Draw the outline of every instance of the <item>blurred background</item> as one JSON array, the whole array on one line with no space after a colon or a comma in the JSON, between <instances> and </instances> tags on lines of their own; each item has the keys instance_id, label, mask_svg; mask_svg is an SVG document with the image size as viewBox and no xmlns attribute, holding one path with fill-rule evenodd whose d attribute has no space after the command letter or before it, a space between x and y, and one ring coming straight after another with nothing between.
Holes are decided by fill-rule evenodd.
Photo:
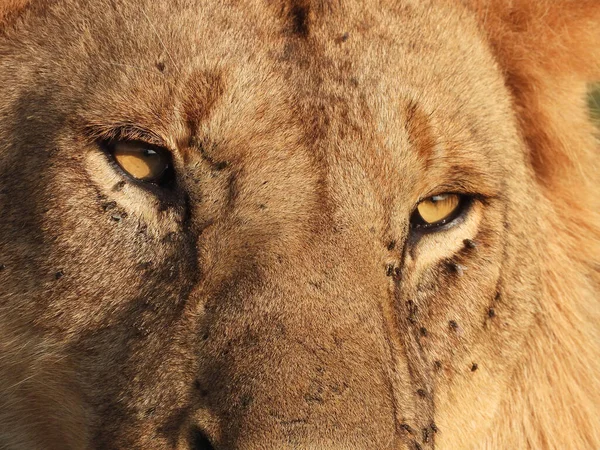
<instances>
[{"instance_id":1,"label":"blurred background","mask_svg":"<svg viewBox=\"0 0 600 450\"><path fill-rule=\"evenodd\" d=\"M596 122L597 125L600 126L600 82L592 86L590 95L588 101L592 116Z\"/></svg>"}]
</instances>

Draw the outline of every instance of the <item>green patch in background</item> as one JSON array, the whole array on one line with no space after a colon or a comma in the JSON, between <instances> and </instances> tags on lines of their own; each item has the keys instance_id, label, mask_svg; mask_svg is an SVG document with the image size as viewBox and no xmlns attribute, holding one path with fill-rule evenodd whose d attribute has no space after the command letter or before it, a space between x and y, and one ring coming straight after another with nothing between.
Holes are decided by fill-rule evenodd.
<instances>
[{"instance_id":1,"label":"green patch in background","mask_svg":"<svg viewBox=\"0 0 600 450\"><path fill-rule=\"evenodd\" d=\"M597 84L592 85L590 93L588 100L588 104L591 112L591 116L598 126L600 127L600 83L595 83Z\"/></svg>"}]
</instances>

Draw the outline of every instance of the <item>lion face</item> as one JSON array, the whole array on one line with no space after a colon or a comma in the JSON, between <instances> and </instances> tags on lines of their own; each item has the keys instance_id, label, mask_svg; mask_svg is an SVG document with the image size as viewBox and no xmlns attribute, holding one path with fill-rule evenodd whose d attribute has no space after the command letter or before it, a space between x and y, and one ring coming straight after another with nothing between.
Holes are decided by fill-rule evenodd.
<instances>
[{"instance_id":1,"label":"lion face","mask_svg":"<svg viewBox=\"0 0 600 450\"><path fill-rule=\"evenodd\" d=\"M264 2L90 2L64 0L28 7L0 36L0 209L0 271L1 346L10 359L0 371L21 382L20 373L34 376L4 396L37 393L19 407L38 415L45 438L24 413L0 413L0 443L31 449L36 438L47 448L399 448L476 448L489 434L505 404L523 391L513 388L515 372L531 355L527 349L545 300L543 260L549 256L551 200L542 189L504 70L472 11L442 2L385 5L294 3L277 6ZM14 423L18 433L2 433L2 423ZM47 392L36 384L36 376L51 385Z\"/></svg>"}]
</instances>

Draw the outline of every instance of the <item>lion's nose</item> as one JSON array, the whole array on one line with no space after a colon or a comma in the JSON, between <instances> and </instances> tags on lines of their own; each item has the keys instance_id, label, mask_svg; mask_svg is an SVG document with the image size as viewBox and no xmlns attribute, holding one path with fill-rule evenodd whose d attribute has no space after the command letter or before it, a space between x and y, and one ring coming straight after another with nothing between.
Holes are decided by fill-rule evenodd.
<instances>
[{"instance_id":1,"label":"lion's nose","mask_svg":"<svg viewBox=\"0 0 600 450\"><path fill-rule=\"evenodd\" d=\"M190 434L190 447L189 445L190 450L215 450L209 438L205 432L198 428L194 428Z\"/></svg>"}]
</instances>

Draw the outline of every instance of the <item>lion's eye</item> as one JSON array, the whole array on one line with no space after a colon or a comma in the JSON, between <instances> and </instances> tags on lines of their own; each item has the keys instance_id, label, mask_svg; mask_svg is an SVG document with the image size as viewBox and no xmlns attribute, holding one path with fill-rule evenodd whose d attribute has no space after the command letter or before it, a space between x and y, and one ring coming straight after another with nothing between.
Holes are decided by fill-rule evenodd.
<instances>
[{"instance_id":1,"label":"lion's eye","mask_svg":"<svg viewBox=\"0 0 600 450\"><path fill-rule=\"evenodd\" d=\"M437 227L448 224L458 218L464 211L470 198L464 195L447 193L434 196L425 199L419 202L411 218L411 226L416 229L421 228L430 228Z\"/></svg>"},{"instance_id":2,"label":"lion's eye","mask_svg":"<svg viewBox=\"0 0 600 450\"><path fill-rule=\"evenodd\" d=\"M140 142L128 142L122 141L114 144L111 150L111 154L114 159L123 170L132 177L138 180L157 184L161 183L169 171L171 164L169 151Z\"/></svg>"}]
</instances>

